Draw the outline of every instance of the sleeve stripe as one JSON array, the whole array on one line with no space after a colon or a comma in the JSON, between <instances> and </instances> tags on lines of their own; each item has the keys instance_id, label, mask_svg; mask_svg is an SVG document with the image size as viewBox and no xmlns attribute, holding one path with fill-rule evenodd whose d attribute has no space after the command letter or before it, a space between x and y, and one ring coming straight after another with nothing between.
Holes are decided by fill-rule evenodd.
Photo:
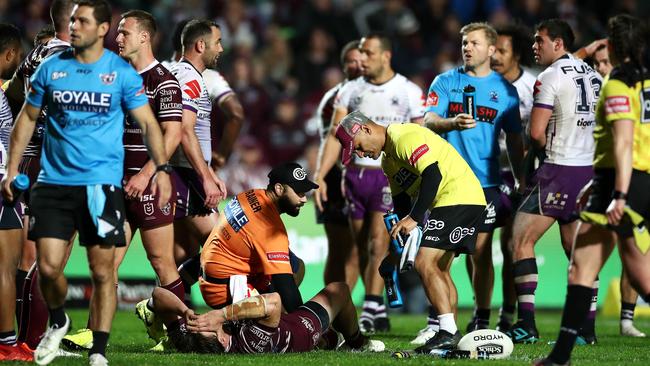
<instances>
[{"instance_id":1,"label":"sleeve stripe","mask_svg":"<svg viewBox=\"0 0 650 366\"><path fill-rule=\"evenodd\" d=\"M553 107L554 106L541 103L535 103L534 102L533 107L543 108L544 109L553 110Z\"/></svg>"},{"instance_id":2,"label":"sleeve stripe","mask_svg":"<svg viewBox=\"0 0 650 366\"><path fill-rule=\"evenodd\" d=\"M185 104L183 104L183 109L191 111L195 113L199 112L198 111L197 109L192 106Z\"/></svg>"}]
</instances>

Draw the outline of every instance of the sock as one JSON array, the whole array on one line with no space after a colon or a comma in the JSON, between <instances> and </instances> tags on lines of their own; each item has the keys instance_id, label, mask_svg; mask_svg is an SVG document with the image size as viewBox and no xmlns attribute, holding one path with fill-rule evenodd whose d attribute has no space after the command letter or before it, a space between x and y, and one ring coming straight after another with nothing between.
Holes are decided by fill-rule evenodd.
<instances>
[{"instance_id":1,"label":"sock","mask_svg":"<svg viewBox=\"0 0 650 366\"><path fill-rule=\"evenodd\" d=\"M549 357L554 363L563 364L568 362L578 334L578 329L586 317L590 306L590 300L592 295L593 289L588 287L577 285L568 285L566 299L562 318L560 331L557 340Z\"/></svg>"},{"instance_id":2,"label":"sock","mask_svg":"<svg viewBox=\"0 0 650 366\"><path fill-rule=\"evenodd\" d=\"M433 306L429 306L428 309L427 326L431 328L433 331L438 332L440 328L440 321L438 320L438 316L437 312Z\"/></svg>"},{"instance_id":3,"label":"sock","mask_svg":"<svg viewBox=\"0 0 650 366\"><path fill-rule=\"evenodd\" d=\"M501 308L500 309L499 314L500 322L505 322L511 325L514 317L515 309L515 305L513 304L503 304Z\"/></svg>"},{"instance_id":4,"label":"sock","mask_svg":"<svg viewBox=\"0 0 650 366\"><path fill-rule=\"evenodd\" d=\"M489 326L489 321L490 317L491 309L487 308L487 309L476 308L474 313L476 320L476 324L479 325L487 327Z\"/></svg>"},{"instance_id":5,"label":"sock","mask_svg":"<svg viewBox=\"0 0 650 366\"><path fill-rule=\"evenodd\" d=\"M515 262L513 266L513 273L518 302L518 319L523 322L526 326L533 328L535 327L535 291L537 286L538 276L538 271L535 258L529 258Z\"/></svg>"},{"instance_id":6,"label":"sock","mask_svg":"<svg viewBox=\"0 0 650 366\"><path fill-rule=\"evenodd\" d=\"M183 302L185 299L185 293L184 284L181 279L182 278L179 278L169 284L162 286L161 287L170 291Z\"/></svg>"},{"instance_id":7,"label":"sock","mask_svg":"<svg viewBox=\"0 0 650 366\"><path fill-rule=\"evenodd\" d=\"M108 332L97 331L93 331L93 345L88 354L90 355L98 353L105 356L106 347L108 342L109 334Z\"/></svg>"},{"instance_id":8,"label":"sock","mask_svg":"<svg viewBox=\"0 0 650 366\"><path fill-rule=\"evenodd\" d=\"M455 322L454 315L453 313L448 313L446 314L442 314L438 316L439 321L440 325L440 330L443 330L448 332L453 335L454 334L458 331L457 326Z\"/></svg>"},{"instance_id":9,"label":"sock","mask_svg":"<svg viewBox=\"0 0 650 366\"><path fill-rule=\"evenodd\" d=\"M621 306L620 323L627 326L632 325L636 304L636 303L621 302Z\"/></svg>"},{"instance_id":10,"label":"sock","mask_svg":"<svg viewBox=\"0 0 650 366\"><path fill-rule=\"evenodd\" d=\"M375 310L375 319L380 318L387 318L387 315L386 306L385 306L383 297L381 297L381 302L377 303L379 304Z\"/></svg>"},{"instance_id":11,"label":"sock","mask_svg":"<svg viewBox=\"0 0 650 366\"><path fill-rule=\"evenodd\" d=\"M357 349L363 346L364 343L366 339L361 333L358 329L352 336L346 337L344 336L345 341L347 345L351 347L353 349Z\"/></svg>"},{"instance_id":12,"label":"sock","mask_svg":"<svg viewBox=\"0 0 650 366\"><path fill-rule=\"evenodd\" d=\"M5 332L0 332L0 345L8 345L12 346L16 344L16 334L14 330L9 331Z\"/></svg>"},{"instance_id":13,"label":"sock","mask_svg":"<svg viewBox=\"0 0 650 366\"><path fill-rule=\"evenodd\" d=\"M182 280L185 293L184 297L184 301L187 306L191 308L191 289L193 285L197 282L201 271L200 262L200 253L199 253L182 263L178 268L179 275L181 280Z\"/></svg>"},{"instance_id":14,"label":"sock","mask_svg":"<svg viewBox=\"0 0 650 366\"><path fill-rule=\"evenodd\" d=\"M38 283L38 276L39 272L35 263L30 270L25 280L24 286L21 317L18 321L19 332L18 333L18 341L26 343L31 349L35 349L38 345L47 328L48 320L48 309L40 291Z\"/></svg>"},{"instance_id":15,"label":"sock","mask_svg":"<svg viewBox=\"0 0 650 366\"><path fill-rule=\"evenodd\" d=\"M370 295L366 295L364 299L363 307L362 312L359 318L359 321L367 320L371 322L374 321L377 308L383 303L383 297L381 296Z\"/></svg>"},{"instance_id":16,"label":"sock","mask_svg":"<svg viewBox=\"0 0 650 366\"><path fill-rule=\"evenodd\" d=\"M49 313L50 321L50 326L53 326L60 329L61 328L65 326L66 320L66 316L64 311L63 306L60 307L52 309L48 309Z\"/></svg>"},{"instance_id":17,"label":"sock","mask_svg":"<svg viewBox=\"0 0 650 366\"><path fill-rule=\"evenodd\" d=\"M23 291L25 280L27 276L28 272L17 268L15 280L16 288L16 297L15 301L16 301L15 313L17 322L21 317L22 306L23 296Z\"/></svg>"},{"instance_id":18,"label":"sock","mask_svg":"<svg viewBox=\"0 0 650 366\"><path fill-rule=\"evenodd\" d=\"M598 277L592 287L592 294L590 303L590 307L588 315L579 332L580 335L590 337L595 335L595 324L597 309L597 302L598 296L599 282Z\"/></svg>"}]
</instances>

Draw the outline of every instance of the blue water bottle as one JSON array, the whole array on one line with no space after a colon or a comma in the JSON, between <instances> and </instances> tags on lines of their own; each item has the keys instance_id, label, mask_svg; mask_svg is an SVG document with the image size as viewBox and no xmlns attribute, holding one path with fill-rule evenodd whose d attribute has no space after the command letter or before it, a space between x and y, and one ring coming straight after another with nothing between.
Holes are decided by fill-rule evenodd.
<instances>
[{"instance_id":1,"label":"blue water bottle","mask_svg":"<svg viewBox=\"0 0 650 366\"><path fill-rule=\"evenodd\" d=\"M476 118L475 94L475 89L476 88L469 84L463 88L463 109L464 113L469 114L472 118Z\"/></svg>"},{"instance_id":2,"label":"blue water bottle","mask_svg":"<svg viewBox=\"0 0 650 366\"><path fill-rule=\"evenodd\" d=\"M389 234L393 227L399 220L398 216L391 210L388 210L383 216L384 222ZM391 244L394 250L397 255L401 255L404 247L404 241L401 235L398 235L396 240L391 237Z\"/></svg>"},{"instance_id":3,"label":"blue water bottle","mask_svg":"<svg viewBox=\"0 0 650 366\"><path fill-rule=\"evenodd\" d=\"M5 202L5 206L14 206L16 202L18 202L21 195L24 191L28 189L30 184L30 178L26 175L21 173L14 177L10 185L13 195L13 201L9 202Z\"/></svg>"},{"instance_id":4,"label":"blue water bottle","mask_svg":"<svg viewBox=\"0 0 650 366\"><path fill-rule=\"evenodd\" d=\"M403 306L403 302L399 285L398 271L395 265L394 265L386 258L381 264L379 268L380 275L381 275L385 283L385 288L388 301L390 308L398 308Z\"/></svg>"}]
</instances>

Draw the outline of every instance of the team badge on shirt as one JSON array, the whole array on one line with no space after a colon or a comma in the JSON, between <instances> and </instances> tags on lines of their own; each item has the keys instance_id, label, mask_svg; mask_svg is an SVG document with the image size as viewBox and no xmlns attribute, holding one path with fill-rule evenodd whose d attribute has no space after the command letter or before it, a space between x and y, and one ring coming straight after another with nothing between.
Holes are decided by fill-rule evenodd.
<instances>
[{"instance_id":1,"label":"team badge on shirt","mask_svg":"<svg viewBox=\"0 0 650 366\"><path fill-rule=\"evenodd\" d=\"M108 74L104 74L100 73L99 76L103 84L108 85L110 85L115 81L117 74L116 72L112 72Z\"/></svg>"},{"instance_id":2,"label":"team badge on shirt","mask_svg":"<svg viewBox=\"0 0 650 366\"><path fill-rule=\"evenodd\" d=\"M434 91L430 91L432 92L429 92L425 105L428 107L429 106L437 106L438 104L439 98L436 92Z\"/></svg>"}]
</instances>

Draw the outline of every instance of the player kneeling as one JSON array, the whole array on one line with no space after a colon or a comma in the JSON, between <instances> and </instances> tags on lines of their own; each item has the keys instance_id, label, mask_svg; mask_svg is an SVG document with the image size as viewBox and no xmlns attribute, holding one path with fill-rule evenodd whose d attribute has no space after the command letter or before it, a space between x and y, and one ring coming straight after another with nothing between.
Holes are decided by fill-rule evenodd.
<instances>
[{"instance_id":1,"label":"player kneeling","mask_svg":"<svg viewBox=\"0 0 650 366\"><path fill-rule=\"evenodd\" d=\"M282 304L279 294L273 293L250 297L228 306L201 315L197 315L168 290L156 288L153 294L155 313L160 315L168 330L169 340L179 352L204 353L273 353L306 352L314 349L318 346L328 349L336 348L336 340L321 340L321 336L330 325L344 337L344 343L337 348L357 351L382 352L386 346L379 340L371 340L360 333L357 317L348 286L343 282L329 284L309 301L290 314L282 313Z\"/></svg>"}]
</instances>

